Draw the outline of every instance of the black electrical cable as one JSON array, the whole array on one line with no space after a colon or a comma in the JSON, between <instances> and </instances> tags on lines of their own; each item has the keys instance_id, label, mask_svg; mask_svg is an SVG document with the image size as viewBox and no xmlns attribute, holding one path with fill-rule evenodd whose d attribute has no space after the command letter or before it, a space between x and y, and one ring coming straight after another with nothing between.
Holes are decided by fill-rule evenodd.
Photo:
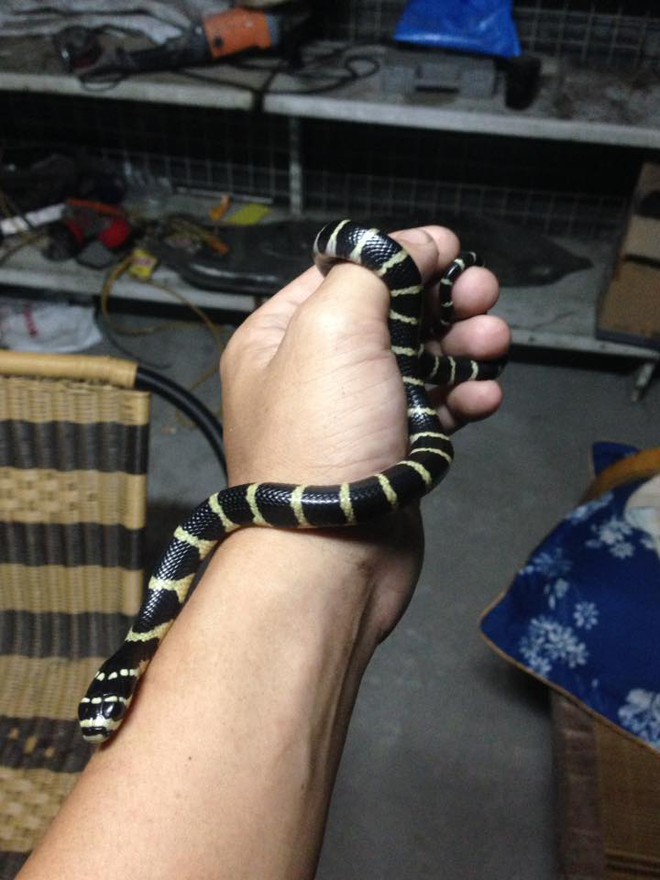
<instances>
[{"instance_id":1,"label":"black electrical cable","mask_svg":"<svg viewBox=\"0 0 660 880\"><path fill-rule=\"evenodd\" d=\"M259 87L211 76L207 76L203 74L187 68L183 68L176 71L171 71L171 73L190 79L202 82L206 84L226 86L247 92L253 95L253 97L258 98L261 91Z\"/></svg>"},{"instance_id":2,"label":"black electrical cable","mask_svg":"<svg viewBox=\"0 0 660 880\"><path fill-rule=\"evenodd\" d=\"M286 71L281 61L274 67L269 67L264 64L241 61L234 62L233 69L270 73L263 86L252 86L216 77L188 69L173 71L179 75L213 85L223 85L238 88L252 93L257 100L262 99L267 95L313 95L332 91L352 82L371 76L381 68L380 60L367 54L350 54L343 60L344 73L333 73L312 68L340 57L355 47L351 46L335 50L310 60L295 74L295 78L301 81L323 78L332 78L330 82L308 88L277 89L272 86L275 79ZM354 62L368 63L368 69L360 71L356 68Z\"/></svg>"},{"instance_id":3,"label":"black electrical cable","mask_svg":"<svg viewBox=\"0 0 660 880\"><path fill-rule=\"evenodd\" d=\"M333 91L345 85L370 76L377 72L380 68L380 62L376 59L366 56L353 56L347 60L344 65L347 71L347 74L337 78L335 81L308 88L295 89L284 89L270 90L269 94L276 95L315 95ZM370 69L365 72L358 72L351 67L351 61L367 61L371 65ZM330 74L319 73L320 76L330 76ZM300 77L303 78L312 79L312 76Z\"/></svg>"},{"instance_id":4,"label":"black electrical cable","mask_svg":"<svg viewBox=\"0 0 660 880\"><path fill-rule=\"evenodd\" d=\"M120 342L115 331L107 317L103 312L103 310L99 308L96 313L95 318L99 327L112 345L123 355L131 360L136 361L136 354ZM172 365L171 362L159 362L152 360L144 363L156 369L166 369Z\"/></svg>"},{"instance_id":5,"label":"black electrical cable","mask_svg":"<svg viewBox=\"0 0 660 880\"><path fill-rule=\"evenodd\" d=\"M381 45L370 43L358 43L344 46L310 59L296 73L295 78L302 81L320 78L333 78L330 82L309 88L275 89L273 83L281 73L285 73L286 59L280 59L274 67L238 60L231 65L236 70L249 70L269 73L264 84L255 86L205 74L189 68L180 68L168 72L211 85L226 86L247 92L254 97L257 110L267 95L313 95L332 91L357 80L371 76L381 68L381 62L377 58L364 54L351 54L343 60L344 73L335 74L318 70L314 72L310 69L336 59L360 46ZM105 77L94 78L93 74L88 75L83 71L78 74L81 86L88 91L97 92L110 91L132 75L124 72L110 73ZM353 68L353 61L367 62L370 68L361 73Z\"/></svg>"},{"instance_id":6,"label":"black electrical cable","mask_svg":"<svg viewBox=\"0 0 660 880\"><path fill-rule=\"evenodd\" d=\"M201 401L176 382L143 366L138 365L136 377L136 387L141 390L146 390L156 394L179 408L200 430L210 445L226 479L227 475L226 461L224 451L222 427L219 421Z\"/></svg>"}]
</instances>

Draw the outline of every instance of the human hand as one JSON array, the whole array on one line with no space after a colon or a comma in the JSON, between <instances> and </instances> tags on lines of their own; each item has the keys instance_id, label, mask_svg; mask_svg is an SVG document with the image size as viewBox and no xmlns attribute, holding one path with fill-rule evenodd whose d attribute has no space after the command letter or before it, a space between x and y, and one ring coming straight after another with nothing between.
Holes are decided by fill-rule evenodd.
<instances>
[{"instance_id":1,"label":"human hand","mask_svg":"<svg viewBox=\"0 0 660 880\"><path fill-rule=\"evenodd\" d=\"M316 268L308 270L249 317L233 336L222 360L226 449L230 484L266 481L323 485L355 480L385 469L405 456L407 445L406 403L401 379L390 345L387 323L389 296L384 284L370 271L350 264L339 264L324 278ZM453 293L456 322L432 347L436 352L485 360L503 357L509 346L509 330L504 322L486 314L498 298L498 280L485 269L473 267L457 279ZM358 540L368 533L372 561L392 585L395 596L381 616L380 628L387 632L398 618L415 581L421 557L421 532L416 511L410 510L370 530L358 531ZM465 423L491 415L501 405L502 391L496 382L488 381L432 390L430 397L447 432ZM428 307L431 311L439 277L460 249L456 236L445 228L430 226L393 234L415 259L427 289Z\"/></svg>"},{"instance_id":2,"label":"human hand","mask_svg":"<svg viewBox=\"0 0 660 880\"><path fill-rule=\"evenodd\" d=\"M348 264L336 266L325 280L315 267L300 276L249 317L235 333L221 362L230 484L263 480L299 483L333 483L361 478L392 464L405 454L407 437L403 386L389 342L386 323L389 298L386 287L370 271ZM464 273L454 285L456 322L442 340L430 345L435 352L486 360L503 357L509 345L509 330L501 320L485 314L497 301L498 284L491 272L475 267ZM502 397L499 384L488 381L432 390L431 395L445 430L451 431L466 422L487 417L499 407ZM429 302L438 294L432 285L459 251L458 239L448 230L436 226L394 233L416 261L426 284Z\"/></svg>"}]
</instances>

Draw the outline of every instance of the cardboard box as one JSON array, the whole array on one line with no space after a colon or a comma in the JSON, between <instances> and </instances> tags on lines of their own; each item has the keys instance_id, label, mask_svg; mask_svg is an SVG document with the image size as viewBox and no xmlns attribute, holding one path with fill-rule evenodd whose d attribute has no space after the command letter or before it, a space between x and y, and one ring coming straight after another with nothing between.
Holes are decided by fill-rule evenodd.
<instances>
[{"instance_id":1,"label":"cardboard box","mask_svg":"<svg viewBox=\"0 0 660 880\"><path fill-rule=\"evenodd\" d=\"M598 335L603 338L650 347L660 347L660 268L628 259L624 259L619 262L615 274L601 303L598 319Z\"/></svg>"},{"instance_id":2,"label":"cardboard box","mask_svg":"<svg viewBox=\"0 0 660 880\"><path fill-rule=\"evenodd\" d=\"M587 713L583 708L558 693L552 695L553 749L555 759L557 834L559 846L559 876L565 880L593 880L616 877L622 880L650 880L659 876L660 854L660 836L657 831L660 806L660 761L654 751Z\"/></svg>"},{"instance_id":3,"label":"cardboard box","mask_svg":"<svg viewBox=\"0 0 660 880\"><path fill-rule=\"evenodd\" d=\"M649 204L657 202L660 206L660 166L648 163L643 166L633 198L632 208L616 265L611 280L600 301L597 322L597 337L647 347L660 347L660 217L647 216Z\"/></svg>"},{"instance_id":4,"label":"cardboard box","mask_svg":"<svg viewBox=\"0 0 660 880\"><path fill-rule=\"evenodd\" d=\"M647 260L660 266L660 219L631 215L622 249L622 256Z\"/></svg>"}]
</instances>

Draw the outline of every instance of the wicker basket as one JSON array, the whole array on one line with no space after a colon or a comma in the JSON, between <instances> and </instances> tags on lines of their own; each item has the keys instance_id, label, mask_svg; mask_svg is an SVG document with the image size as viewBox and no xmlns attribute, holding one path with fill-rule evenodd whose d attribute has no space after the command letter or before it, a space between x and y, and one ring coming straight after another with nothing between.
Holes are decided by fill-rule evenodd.
<instances>
[{"instance_id":1,"label":"wicker basket","mask_svg":"<svg viewBox=\"0 0 660 880\"><path fill-rule=\"evenodd\" d=\"M28 355L0 351L0 880L12 879L44 831L90 757L92 748L81 739L76 720L77 703L100 662L115 649L141 602L150 394L134 388L135 364L110 358Z\"/></svg>"}]
</instances>

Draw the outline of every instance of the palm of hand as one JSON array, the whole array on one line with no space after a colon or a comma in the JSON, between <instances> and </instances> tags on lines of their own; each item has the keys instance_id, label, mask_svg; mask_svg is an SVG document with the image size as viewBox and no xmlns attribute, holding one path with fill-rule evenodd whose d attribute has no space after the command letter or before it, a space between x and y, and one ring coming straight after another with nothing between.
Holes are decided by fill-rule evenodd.
<instances>
[{"instance_id":1,"label":"palm of hand","mask_svg":"<svg viewBox=\"0 0 660 880\"><path fill-rule=\"evenodd\" d=\"M248 331L253 335L252 362L234 374L225 403L226 420L232 427L227 436L227 452L232 482L255 481L331 484L363 478L396 462L406 451L406 407L402 381L390 346L386 323L387 293L376 280L371 290L337 307L326 286L296 312L284 329L255 321Z\"/></svg>"}]
</instances>

